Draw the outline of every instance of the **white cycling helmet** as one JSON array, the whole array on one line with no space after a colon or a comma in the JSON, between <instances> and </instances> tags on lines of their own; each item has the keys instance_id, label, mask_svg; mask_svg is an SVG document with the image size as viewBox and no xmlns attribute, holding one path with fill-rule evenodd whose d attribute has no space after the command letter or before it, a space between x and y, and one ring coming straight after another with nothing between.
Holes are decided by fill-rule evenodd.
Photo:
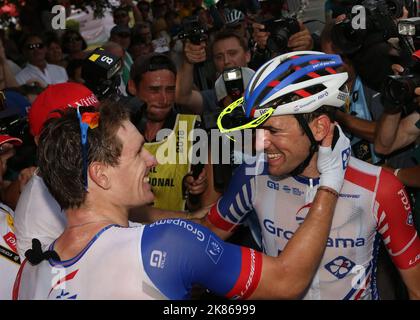
<instances>
[{"instance_id":1,"label":"white cycling helmet","mask_svg":"<svg viewBox=\"0 0 420 320\"><path fill-rule=\"evenodd\" d=\"M344 64L339 55L329 54L312 51L300 51L287 53L272 59L259 68L249 83L244 95L243 107L246 117L253 118L249 127L259 126L271 116L286 115L294 115L311 143L307 158L290 173L294 175L301 174L310 162L314 154L318 150L319 144L314 137L307 121L303 114L313 112L323 106L340 108L348 101L349 94L345 85L348 78L347 72L340 72L336 69Z\"/></svg>"},{"instance_id":2,"label":"white cycling helmet","mask_svg":"<svg viewBox=\"0 0 420 320\"><path fill-rule=\"evenodd\" d=\"M243 109L247 117L258 118L271 109L271 115L281 115L310 113L323 106L342 107L348 99L348 92L345 86L348 76L347 72L339 72L335 69L343 64L339 55L325 53L313 51L299 51L284 54L272 59L259 68L251 80L245 92Z\"/></svg>"},{"instance_id":3,"label":"white cycling helmet","mask_svg":"<svg viewBox=\"0 0 420 320\"><path fill-rule=\"evenodd\" d=\"M232 26L244 21L245 17L242 11L236 9L232 9L225 14L225 21L227 26Z\"/></svg>"}]
</instances>

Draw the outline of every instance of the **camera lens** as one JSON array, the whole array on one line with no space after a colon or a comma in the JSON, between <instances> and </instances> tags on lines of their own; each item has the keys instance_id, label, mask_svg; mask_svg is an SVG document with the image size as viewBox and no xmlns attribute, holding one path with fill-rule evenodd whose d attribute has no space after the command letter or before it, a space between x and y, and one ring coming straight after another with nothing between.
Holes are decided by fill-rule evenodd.
<instances>
[{"instance_id":1,"label":"camera lens","mask_svg":"<svg viewBox=\"0 0 420 320\"><path fill-rule=\"evenodd\" d=\"M391 78L387 84L388 92L391 98L397 103L403 103L408 104L414 99L415 95L414 91L416 87L420 86L420 78L413 75L407 75L409 76L395 77Z\"/></svg>"}]
</instances>

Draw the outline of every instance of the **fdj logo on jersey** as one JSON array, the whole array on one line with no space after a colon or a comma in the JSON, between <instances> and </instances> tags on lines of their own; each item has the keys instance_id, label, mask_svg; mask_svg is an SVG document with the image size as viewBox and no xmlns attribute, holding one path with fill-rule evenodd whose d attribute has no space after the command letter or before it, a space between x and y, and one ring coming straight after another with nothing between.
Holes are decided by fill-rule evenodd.
<instances>
[{"instance_id":1,"label":"fdj logo on jersey","mask_svg":"<svg viewBox=\"0 0 420 320\"><path fill-rule=\"evenodd\" d=\"M343 170L345 170L348 165L348 163L350 159L351 149L349 148L345 149L347 150L342 151L342 158Z\"/></svg>"},{"instance_id":2,"label":"fdj logo on jersey","mask_svg":"<svg viewBox=\"0 0 420 320\"><path fill-rule=\"evenodd\" d=\"M326 270L327 270L332 274L339 279L343 278L352 270L355 265L355 263L347 258L343 256L339 256L325 265Z\"/></svg>"}]
</instances>

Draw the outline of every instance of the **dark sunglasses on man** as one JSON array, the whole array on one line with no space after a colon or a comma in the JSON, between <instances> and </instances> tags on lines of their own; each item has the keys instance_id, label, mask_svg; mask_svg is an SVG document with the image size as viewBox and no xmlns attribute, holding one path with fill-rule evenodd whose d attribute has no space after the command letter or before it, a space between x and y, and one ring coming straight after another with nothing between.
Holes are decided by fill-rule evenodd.
<instances>
[{"instance_id":1,"label":"dark sunglasses on man","mask_svg":"<svg viewBox=\"0 0 420 320\"><path fill-rule=\"evenodd\" d=\"M42 43L32 43L34 44L29 44L27 45L27 49L32 50L36 49L40 49L44 48L45 45Z\"/></svg>"}]
</instances>

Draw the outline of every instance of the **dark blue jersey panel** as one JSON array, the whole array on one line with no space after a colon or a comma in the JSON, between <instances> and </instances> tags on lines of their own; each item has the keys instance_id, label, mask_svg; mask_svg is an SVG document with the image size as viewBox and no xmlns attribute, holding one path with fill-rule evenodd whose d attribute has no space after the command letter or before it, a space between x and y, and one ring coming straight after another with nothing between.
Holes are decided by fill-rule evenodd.
<instances>
[{"instance_id":1,"label":"dark blue jersey panel","mask_svg":"<svg viewBox=\"0 0 420 320\"><path fill-rule=\"evenodd\" d=\"M226 295L234 286L239 277L242 264L242 255L240 247L223 242L216 235L206 228L193 222L179 219L165 219L144 227L141 243L141 252L144 268L147 274L156 287L169 299L186 299L190 297L190 290L193 284L198 284L220 295Z\"/></svg>"}]
</instances>

